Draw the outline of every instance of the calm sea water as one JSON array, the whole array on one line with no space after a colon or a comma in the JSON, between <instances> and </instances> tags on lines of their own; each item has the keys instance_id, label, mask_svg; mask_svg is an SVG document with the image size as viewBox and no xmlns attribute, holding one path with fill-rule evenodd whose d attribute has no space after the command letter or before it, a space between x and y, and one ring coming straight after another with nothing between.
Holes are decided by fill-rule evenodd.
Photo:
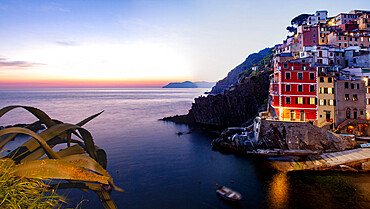
<instances>
[{"instance_id":1,"label":"calm sea water","mask_svg":"<svg viewBox=\"0 0 370 209\"><path fill-rule=\"evenodd\" d=\"M104 114L84 125L93 135L97 145L106 150L108 157L108 171L118 186L125 189L124 193L113 191L111 195L119 208L279 208L345 208L349 207L364 208L370 206L369 201L366 197L370 183L369 175L310 174L289 175L269 173L260 169L262 163L255 160L222 153L210 150L213 137L199 131L188 133L191 129L186 125L180 125L169 122L159 121L160 118L177 114L186 114L191 105L193 98L203 93L206 89L50 89L46 90L0 90L0 107L11 105L28 105L42 109L53 118L69 123L76 123L91 115L104 110ZM64 193L68 197L69 203L68 207L75 207L82 200L82 208L103 208L97 196L92 192L88 194L75 189ZM216 184L225 185L235 189L243 195L244 199L238 205L231 205L215 196ZM0 119L0 125L35 122L33 116L23 110L15 110ZM17 143L9 144L8 148L12 148L27 139L21 137ZM178 136L176 132L184 132L184 135Z\"/></svg>"}]
</instances>

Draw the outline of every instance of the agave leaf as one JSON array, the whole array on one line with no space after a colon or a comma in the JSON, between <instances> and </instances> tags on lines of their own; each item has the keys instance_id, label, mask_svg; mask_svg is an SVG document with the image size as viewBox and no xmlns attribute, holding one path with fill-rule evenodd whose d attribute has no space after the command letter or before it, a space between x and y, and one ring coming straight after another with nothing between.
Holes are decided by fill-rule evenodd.
<instances>
[{"instance_id":1,"label":"agave leaf","mask_svg":"<svg viewBox=\"0 0 370 209\"><path fill-rule=\"evenodd\" d=\"M110 195L107 191L105 191L101 185L92 183L62 183L58 184L50 185L50 189L69 189L73 188L88 189L94 191L99 197L103 205L106 209L116 209L117 207L112 199Z\"/></svg>"},{"instance_id":2,"label":"agave leaf","mask_svg":"<svg viewBox=\"0 0 370 209\"><path fill-rule=\"evenodd\" d=\"M63 160L63 157L66 157L72 155L81 155L85 153L84 149L79 145L77 144L72 146L71 146L65 149L63 149L57 152L57 153ZM45 156L44 158L40 158L43 159L47 159Z\"/></svg>"},{"instance_id":3,"label":"agave leaf","mask_svg":"<svg viewBox=\"0 0 370 209\"><path fill-rule=\"evenodd\" d=\"M18 135L16 134L11 134L7 135L4 135L0 137L1 138L0 141L0 150L10 141L14 139L16 139L14 138ZM33 123L26 126L25 128L28 128L38 123L41 123L41 121L37 121Z\"/></svg>"},{"instance_id":4,"label":"agave leaf","mask_svg":"<svg viewBox=\"0 0 370 209\"><path fill-rule=\"evenodd\" d=\"M0 136L5 134L14 133L20 133L28 135L33 137L42 147L45 151L49 158L53 158L58 159L60 158L49 146L45 141L42 136L41 136L34 132L28 129L19 127L10 127L12 128L8 128L1 130L0 131Z\"/></svg>"},{"instance_id":5,"label":"agave leaf","mask_svg":"<svg viewBox=\"0 0 370 209\"><path fill-rule=\"evenodd\" d=\"M26 110L31 113L48 127L55 125L55 123L46 113L39 109L33 107L27 106L9 106L2 108L0 111L0 117L1 117L8 112L16 108L22 108Z\"/></svg>"},{"instance_id":6,"label":"agave leaf","mask_svg":"<svg viewBox=\"0 0 370 209\"><path fill-rule=\"evenodd\" d=\"M61 158L60 159L71 163L72 163L76 165L87 169L98 173L104 176L108 177L108 181L111 186L116 190L119 191L124 191L121 189L114 185L113 180L107 171L98 163L95 160L88 156L82 155L72 155Z\"/></svg>"},{"instance_id":7,"label":"agave leaf","mask_svg":"<svg viewBox=\"0 0 370 209\"><path fill-rule=\"evenodd\" d=\"M95 152L95 147L92 136L91 135L88 131L78 126L72 124L62 123L63 124L58 124L45 130L39 134L47 141L47 142L55 137L68 130L73 129L71 130L76 129L80 132L85 143L86 150L89 154L89 155L95 159L97 159L96 150ZM14 158L20 161L30 153L27 152L32 152L38 148L39 148L39 144L37 143L32 139L30 139L18 148L19 149L12 152L16 152L21 149L26 150L18 153L25 153L19 160L18 156L14 156ZM40 157L43 155L39 156Z\"/></svg>"},{"instance_id":8,"label":"agave leaf","mask_svg":"<svg viewBox=\"0 0 370 209\"><path fill-rule=\"evenodd\" d=\"M81 126L85 125L85 124L98 116L104 112L105 111L102 111L89 117L83 120L76 124L77 126Z\"/></svg>"},{"instance_id":9,"label":"agave leaf","mask_svg":"<svg viewBox=\"0 0 370 209\"><path fill-rule=\"evenodd\" d=\"M108 184L108 177L104 176L98 175L86 169L65 161L57 159L45 159L43 160L39 160L22 163L14 167L14 175L29 178L36 178L57 179L61 179L77 181L81 181L96 182L104 184Z\"/></svg>"},{"instance_id":10,"label":"agave leaf","mask_svg":"<svg viewBox=\"0 0 370 209\"><path fill-rule=\"evenodd\" d=\"M71 143L75 143L80 144L78 148L74 145L66 149L60 151L56 153L61 157L74 154L80 154L85 153L85 150L81 147L82 143L82 142L72 139L71 138ZM41 148L40 147L31 153L28 153L24 155L26 156L22 156L15 158L15 159L20 162L25 162L33 160L36 160L42 157L45 153L45 151ZM55 145L67 142L62 140L60 141L57 142L59 143L48 143L48 144L52 149ZM12 157L10 156L12 155L8 156L6 157Z\"/></svg>"}]
</instances>

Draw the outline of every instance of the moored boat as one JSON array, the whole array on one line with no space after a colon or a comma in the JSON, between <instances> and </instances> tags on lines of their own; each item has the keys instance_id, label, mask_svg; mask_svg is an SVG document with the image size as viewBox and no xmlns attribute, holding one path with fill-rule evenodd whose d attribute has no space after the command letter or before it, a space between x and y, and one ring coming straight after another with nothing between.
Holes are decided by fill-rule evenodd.
<instances>
[{"instance_id":1,"label":"moored boat","mask_svg":"<svg viewBox=\"0 0 370 209\"><path fill-rule=\"evenodd\" d=\"M227 187L223 186L218 188L220 189L216 190L217 195L221 197L226 200L234 202L238 201L242 199L242 195L239 193Z\"/></svg>"}]
</instances>

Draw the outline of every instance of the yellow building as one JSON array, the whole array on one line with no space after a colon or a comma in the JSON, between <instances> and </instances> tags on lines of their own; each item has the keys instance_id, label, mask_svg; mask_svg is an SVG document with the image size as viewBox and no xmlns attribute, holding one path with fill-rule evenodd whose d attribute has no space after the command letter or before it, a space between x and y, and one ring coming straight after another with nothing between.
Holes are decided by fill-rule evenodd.
<instances>
[{"instance_id":1,"label":"yellow building","mask_svg":"<svg viewBox=\"0 0 370 209\"><path fill-rule=\"evenodd\" d=\"M319 76L318 79L318 117L317 125L320 127L326 126L330 126L331 129L334 129L335 115L335 100L334 81L334 77L328 76Z\"/></svg>"}]
</instances>

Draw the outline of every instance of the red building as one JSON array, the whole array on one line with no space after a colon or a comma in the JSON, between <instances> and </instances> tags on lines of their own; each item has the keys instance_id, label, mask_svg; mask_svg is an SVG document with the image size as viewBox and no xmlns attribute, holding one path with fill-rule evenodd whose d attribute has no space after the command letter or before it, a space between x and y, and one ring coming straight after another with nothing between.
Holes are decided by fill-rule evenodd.
<instances>
[{"instance_id":1,"label":"red building","mask_svg":"<svg viewBox=\"0 0 370 209\"><path fill-rule=\"evenodd\" d=\"M317 120L317 71L316 67L311 67L310 64L289 62L277 63L274 67L274 72L271 76L270 91L271 101L271 105L275 110L277 117L281 120L302 121Z\"/></svg>"}]
</instances>

